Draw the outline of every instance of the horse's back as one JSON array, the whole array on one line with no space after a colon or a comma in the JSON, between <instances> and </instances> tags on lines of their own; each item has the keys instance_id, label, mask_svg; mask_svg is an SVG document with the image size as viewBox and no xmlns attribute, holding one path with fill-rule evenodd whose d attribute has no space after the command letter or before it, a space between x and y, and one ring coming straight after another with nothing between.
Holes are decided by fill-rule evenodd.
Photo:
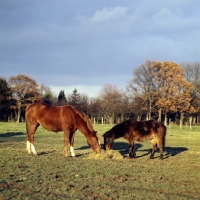
<instances>
[{"instance_id":1,"label":"horse's back","mask_svg":"<svg viewBox=\"0 0 200 200\"><path fill-rule=\"evenodd\" d=\"M46 129L50 131L54 131L55 132L64 130L66 128L70 127L74 128L76 125L76 123L73 111L71 107L72 106L54 106L41 103L35 103L26 108L26 121L27 121L34 124L38 123L44 127Z\"/></svg>"}]
</instances>

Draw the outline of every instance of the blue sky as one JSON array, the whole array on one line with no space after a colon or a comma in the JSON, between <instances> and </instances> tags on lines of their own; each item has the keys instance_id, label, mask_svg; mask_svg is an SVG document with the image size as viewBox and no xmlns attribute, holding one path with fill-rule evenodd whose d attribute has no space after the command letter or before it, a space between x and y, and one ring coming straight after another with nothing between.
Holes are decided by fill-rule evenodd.
<instances>
[{"instance_id":1,"label":"blue sky","mask_svg":"<svg viewBox=\"0 0 200 200\"><path fill-rule=\"evenodd\" d=\"M185 62L193 62L200 61L200 0L151 0L94 0L33 0L0 0L0 76L7 78L23 73L33 78L40 84L44 84L51 87L57 96L61 89L65 91L65 94L71 94L74 88L78 89L79 93L91 96L98 94L99 90L106 84L111 84L123 89L125 88L132 76L133 69L144 63L146 59L163 61L167 60L180 63Z\"/></svg>"}]
</instances>

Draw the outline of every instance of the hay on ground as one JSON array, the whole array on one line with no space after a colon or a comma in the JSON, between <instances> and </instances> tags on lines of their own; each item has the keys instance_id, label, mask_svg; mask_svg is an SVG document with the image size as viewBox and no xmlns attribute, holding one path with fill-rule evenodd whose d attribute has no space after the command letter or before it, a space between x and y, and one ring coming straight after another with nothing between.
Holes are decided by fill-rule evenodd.
<instances>
[{"instance_id":1,"label":"hay on ground","mask_svg":"<svg viewBox=\"0 0 200 200\"><path fill-rule=\"evenodd\" d=\"M118 151L114 150L111 150L107 151L101 151L101 153L95 153L93 152L88 154L88 158L91 159L104 160L108 159L106 160L111 159L117 159L115 160L123 159L123 157Z\"/></svg>"}]
</instances>

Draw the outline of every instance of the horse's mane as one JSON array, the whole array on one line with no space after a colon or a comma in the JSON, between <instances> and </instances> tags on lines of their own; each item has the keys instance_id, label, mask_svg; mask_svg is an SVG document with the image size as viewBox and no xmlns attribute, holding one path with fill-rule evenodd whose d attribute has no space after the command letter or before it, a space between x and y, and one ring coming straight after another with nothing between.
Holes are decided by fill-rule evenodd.
<instances>
[{"instance_id":1,"label":"horse's mane","mask_svg":"<svg viewBox=\"0 0 200 200\"><path fill-rule=\"evenodd\" d=\"M83 120L84 121L86 122L88 128L91 132L95 132L95 131L89 118L82 112L77 110L72 106L71 106L75 113L76 114L78 114Z\"/></svg>"}]
</instances>

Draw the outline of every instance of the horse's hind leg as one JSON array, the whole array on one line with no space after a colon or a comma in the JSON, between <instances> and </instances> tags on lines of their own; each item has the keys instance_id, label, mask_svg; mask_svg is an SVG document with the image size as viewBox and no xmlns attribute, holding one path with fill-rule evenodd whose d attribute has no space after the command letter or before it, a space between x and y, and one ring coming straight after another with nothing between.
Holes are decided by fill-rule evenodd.
<instances>
[{"instance_id":1,"label":"horse's hind leg","mask_svg":"<svg viewBox=\"0 0 200 200\"><path fill-rule=\"evenodd\" d=\"M154 155L157 148L157 143L155 139L153 139L151 140L152 146L152 151L150 157L152 160L154 157Z\"/></svg>"},{"instance_id":2,"label":"horse's hind leg","mask_svg":"<svg viewBox=\"0 0 200 200\"><path fill-rule=\"evenodd\" d=\"M35 155L37 155L37 152L36 151L33 142L34 144L34 134L36 130L39 125L39 123L29 126L27 122L26 126L27 128L27 145L26 143L28 153L30 154L33 153Z\"/></svg>"},{"instance_id":3,"label":"horse's hind leg","mask_svg":"<svg viewBox=\"0 0 200 200\"><path fill-rule=\"evenodd\" d=\"M163 159L163 155L165 146L165 141L159 140L158 145L158 146L160 150L160 159ZM165 138L164 137L164 139L165 139Z\"/></svg>"},{"instance_id":4,"label":"horse's hind leg","mask_svg":"<svg viewBox=\"0 0 200 200\"><path fill-rule=\"evenodd\" d=\"M74 148L73 149L74 142L74 138L75 132L70 132L69 139L70 144L70 148L71 156L74 157L75 157Z\"/></svg>"},{"instance_id":5,"label":"horse's hind leg","mask_svg":"<svg viewBox=\"0 0 200 200\"><path fill-rule=\"evenodd\" d=\"M129 157L131 158L136 157L136 155L134 147L134 141L130 140L129 142L128 140L129 146Z\"/></svg>"}]
</instances>

